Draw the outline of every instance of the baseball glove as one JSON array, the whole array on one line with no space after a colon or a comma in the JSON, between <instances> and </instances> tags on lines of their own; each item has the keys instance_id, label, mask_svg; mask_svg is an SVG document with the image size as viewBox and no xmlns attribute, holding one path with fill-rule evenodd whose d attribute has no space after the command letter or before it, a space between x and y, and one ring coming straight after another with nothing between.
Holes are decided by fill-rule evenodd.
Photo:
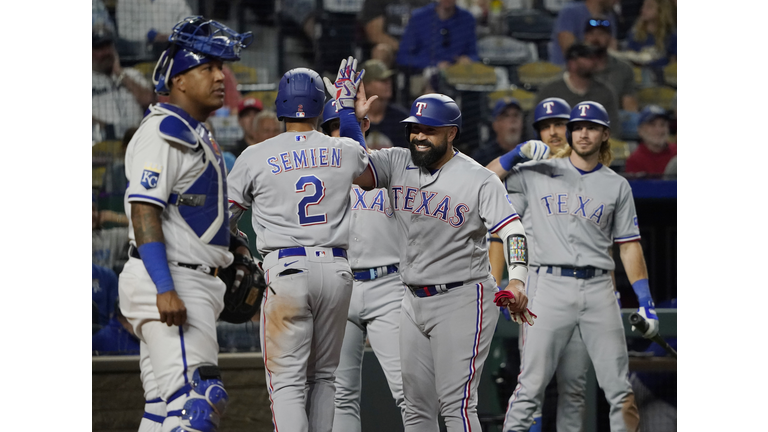
<instances>
[{"instance_id":1,"label":"baseball glove","mask_svg":"<svg viewBox=\"0 0 768 432\"><path fill-rule=\"evenodd\" d=\"M236 324L244 323L250 320L260 309L260 304L266 285L262 271L256 263L248 257L240 254L234 254L234 261L230 266L219 271L218 276L225 283L227 288L224 297L224 308L219 317L223 321ZM238 284L237 277L239 272L243 273L243 269L238 269L238 265L249 269L249 274L244 274Z\"/></svg>"}]
</instances>

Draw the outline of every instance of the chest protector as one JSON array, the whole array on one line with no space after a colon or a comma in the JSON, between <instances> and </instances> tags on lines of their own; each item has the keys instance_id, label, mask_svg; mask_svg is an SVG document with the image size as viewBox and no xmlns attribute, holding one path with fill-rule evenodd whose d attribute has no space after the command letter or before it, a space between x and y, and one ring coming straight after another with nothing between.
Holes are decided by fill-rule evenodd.
<instances>
[{"instance_id":1,"label":"chest protector","mask_svg":"<svg viewBox=\"0 0 768 432\"><path fill-rule=\"evenodd\" d=\"M220 148L208 131L201 123L195 121L179 108L163 104L150 107L150 115L165 115L159 125L159 135L167 141L182 145L196 152L202 151L204 166L193 182L183 190L174 191L168 199L169 204L178 206L180 214L187 224L203 242L214 245L229 247L229 234L227 200L226 169Z\"/></svg>"}]
</instances>

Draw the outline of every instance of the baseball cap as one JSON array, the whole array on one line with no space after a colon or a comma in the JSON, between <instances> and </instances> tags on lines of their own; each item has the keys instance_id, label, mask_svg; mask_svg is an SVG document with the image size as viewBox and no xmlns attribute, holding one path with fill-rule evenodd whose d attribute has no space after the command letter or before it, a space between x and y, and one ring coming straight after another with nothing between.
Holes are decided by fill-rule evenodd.
<instances>
[{"instance_id":1,"label":"baseball cap","mask_svg":"<svg viewBox=\"0 0 768 432\"><path fill-rule=\"evenodd\" d=\"M609 20L605 19L597 19L594 18L587 20L585 27L585 33L593 29L601 29L607 32L611 32L611 24Z\"/></svg>"},{"instance_id":2,"label":"baseball cap","mask_svg":"<svg viewBox=\"0 0 768 432\"><path fill-rule=\"evenodd\" d=\"M255 109L259 112L263 110L263 103L258 99L251 97L242 99L238 105L238 117L244 114L247 110L251 109Z\"/></svg>"},{"instance_id":3,"label":"baseball cap","mask_svg":"<svg viewBox=\"0 0 768 432\"><path fill-rule=\"evenodd\" d=\"M574 59L582 57L591 57L595 55L595 49L590 46L578 42L573 44L567 49L565 57L567 61L568 60Z\"/></svg>"},{"instance_id":4,"label":"baseball cap","mask_svg":"<svg viewBox=\"0 0 768 432\"><path fill-rule=\"evenodd\" d=\"M370 59L362 64L362 69L365 69L365 74L363 78L364 83L368 83L375 80L383 80L388 78L392 76L395 72L387 67L385 63L380 60L376 59Z\"/></svg>"},{"instance_id":5,"label":"baseball cap","mask_svg":"<svg viewBox=\"0 0 768 432\"><path fill-rule=\"evenodd\" d=\"M666 110L661 107L657 105L648 105L640 111L639 122L637 123L641 124L652 121L660 117L669 120L670 118L669 114Z\"/></svg>"},{"instance_id":6,"label":"baseball cap","mask_svg":"<svg viewBox=\"0 0 768 432\"><path fill-rule=\"evenodd\" d=\"M512 97L505 97L498 100L495 105L492 116L494 120L509 106L514 106L518 108L518 109L522 111L522 107L517 99Z\"/></svg>"},{"instance_id":7,"label":"baseball cap","mask_svg":"<svg viewBox=\"0 0 768 432\"><path fill-rule=\"evenodd\" d=\"M92 48L102 47L103 46L114 41L114 35L112 31L105 26L100 25L92 27Z\"/></svg>"}]
</instances>

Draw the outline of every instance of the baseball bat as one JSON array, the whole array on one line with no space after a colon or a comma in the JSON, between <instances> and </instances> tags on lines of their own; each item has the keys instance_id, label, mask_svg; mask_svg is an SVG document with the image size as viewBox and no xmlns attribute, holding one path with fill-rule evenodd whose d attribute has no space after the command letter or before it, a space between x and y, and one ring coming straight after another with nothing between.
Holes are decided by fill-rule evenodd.
<instances>
[{"instance_id":1,"label":"baseball bat","mask_svg":"<svg viewBox=\"0 0 768 432\"><path fill-rule=\"evenodd\" d=\"M647 330L649 325L643 316L636 312L634 312L629 316L629 320L630 324L634 326L638 330L640 334L644 334ZM677 354L675 350L658 334L649 339L657 343L661 346L671 355L675 358L677 358Z\"/></svg>"}]
</instances>

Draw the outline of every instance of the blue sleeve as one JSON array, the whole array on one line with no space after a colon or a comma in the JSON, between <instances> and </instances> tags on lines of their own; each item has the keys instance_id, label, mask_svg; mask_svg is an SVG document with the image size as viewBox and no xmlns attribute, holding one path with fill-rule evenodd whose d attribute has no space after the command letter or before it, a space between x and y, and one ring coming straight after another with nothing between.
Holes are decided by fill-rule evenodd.
<instances>
[{"instance_id":1,"label":"blue sleeve","mask_svg":"<svg viewBox=\"0 0 768 432\"><path fill-rule=\"evenodd\" d=\"M479 57L478 52L477 45L476 26L474 18L469 12L468 15L465 19L465 24L468 28L468 36L467 40L468 42L467 51L466 55L474 61L479 61Z\"/></svg>"},{"instance_id":2,"label":"blue sleeve","mask_svg":"<svg viewBox=\"0 0 768 432\"><path fill-rule=\"evenodd\" d=\"M666 45L667 52L667 56L677 56L677 36L676 32L673 32L668 38L667 47Z\"/></svg>"},{"instance_id":3,"label":"blue sleeve","mask_svg":"<svg viewBox=\"0 0 768 432\"><path fill-rule=\"evenodd\" d=\"M420 55L421 45L420 39L418 34L418 27L422 14L414 14L409 21L407 26L401 38L396 60L396 64L403 66L411 66L419 68L423 68L428 66L428 56Z\"/></svg>"},{"instance_id":4,"label":"blue sleeve","mask_svg":"<svg viewBox=\"0 0 768 432\"><path fill-rule=\"evenodd\" d=\"M343 109L339 112L340 126L339 132L341 137L351 138L356 141L366 150L365 140L353 109L347 108L348 109Z\"/></svg>"},{"instance_id":5,"label":"blue sleeve","mask_svg":"<svg viewBox=\"0 0 768 432\"><path fill-rule=\"evenodd\" d=\"M553 36L563 31L567 31L575 34L579 34L577 28L581 22L581 28L586 24L581 21L576 13L574 8L570 7L566 7L560 11L554 26Z\"/></svg>"}]
</instances>

